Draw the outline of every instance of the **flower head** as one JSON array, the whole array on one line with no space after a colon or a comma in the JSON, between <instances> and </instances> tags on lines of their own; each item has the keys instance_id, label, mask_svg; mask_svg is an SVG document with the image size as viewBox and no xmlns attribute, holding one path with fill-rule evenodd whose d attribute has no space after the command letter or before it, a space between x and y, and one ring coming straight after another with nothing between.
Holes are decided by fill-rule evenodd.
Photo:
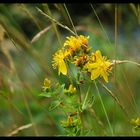
<instances>
[{"instance_id":1,"label":"flower head","mask_svg":"<svg viewBox=\"0 0 140 140\"><path fill-rule=\"evenodd\" d=\"M86 63L85 68L88 69L88 70L91 74L91 80L94 80L100 76L102 76L107 83L108 81L108 77L110 70L111 72L111 67L112 63L108 60L107 59L106 57L102 56L101 52L98 50L94 53L96 54L92 54L92 58L91 58L92 60L90 62Z\"/></svg>"},{"instance_id":2,"label":"flower head","mask_svg":"<svg viewBox=\"0 0 140 140\"><path fill-rule=\"evenodd\" d=\"M63 50L59 50L59 51L55 53L53 57L53 62L52 60L53 64L52 65L55 70L57 66L58 69L58 73L60 76L60 72L61 73L65 75L67 75L67 68L64 60L65 58L65 54Z\"/></svg>"},{"instance_id":3,"label":"flower head","mask_svg":"<svg viewBox=\"0 0 140 140\"><path fill-rule=\"evenodd\" d=\"M67 121L61 121L61 125L65 128L77 127L77 126L81 124L81 122L79 118L75 119L77 118L72 118L72 116L68 116Z\"/></svg>"},{"instance_id":4,"label":"flower head","mask_svg":"<svg viewBox=\"0 0 140 140\"><path fill-rule=\"evenodd\" d=\"M46 90L50 88L51 86L51 81L47 78L45 78L44 83L42 88L44 89L42 90Z\"/></svg>"},{"instance_id":5,"label":"flower head","mask_svg":"<svg viewBox=\"0 0 140 140\"><path fill-rule=\"evenodd\" d=\"M80 49L80 45L81 46L80 42L77 37L71 36L69 37L67 37L67 39L64 44L64 47L67 46L74 50L79 49Z\"/></svg>"},{"instance_id":6,"label":"flower head","mask_svg":"<svg viewBox=\"0 0 140 140\"><path fill-rule=\"evenodd\" d=\"M61 121L61 125L66 128L69 127L70 127L74 126L72 117L70 116L68 116L67 121Z\"/></svg>"},{"instance_id":7,"label":"flower head","mask_svg":"<svg viewBox=\"0 0 140 140\"><path fill-rule=\"evenodd\" d=\"M71 56L72 54L72 50L69 48L65 50L64 53L65 58L67 58Z\"/></svg>"},{"instance_id":8,"label":"flower head","mask_svg":"<svg viewBox=\"0 0 140 140\"><path fill-rule=\"evenodd\" d=\"M81 34L78 38L78 39L81 43L82 44L86 46L88 46L88 41L89 37L90 36L86 37L82 35Z\"/></svg>"},{"instance_id":9,"label":"flower head","mask_svg":"<svg viewBox=\"0 0 140 140\"><path fill-rule=\"evenodd\" d=\"M65 89L64 92L70 94L68 95L72 95L76 92L76 88L71 84L70 84L68 89Z\"/></svg>"},{"instance_id":10,"label":"flower head","mask_svg":"<svg viewBox=\"0 0 140 140\"><path fill-rule=\"evenodd\" d=\"M140 118L138 116L136 119L132 119L131 121L131 125L132 124L136 127L134 128L140 127Z\"/></svg>"},{"instance_id":11,"label":"flower head","mask_svg":"<svg viewBox=\"0 0 140 140\"><path fill-rule=\"evenodd\" d=\"M76 89L71 83L68 90L68 92L70 92L71 94L75 93Z\"/></svg>"},{"instance_id":12,"label":"flower head","mask_svg":"<svg viewBox=\"0 0 140 140\"><path fill-rule=\"evenodd\" d=\"M64 44L64 48L66 45L69 49L70 48L72 54L76 51L81 49L81 47L82 45L87 46L88 44L88 38L90 37L85 37L82 35L78 36L73 36L67 37L67 39Z\"/></svg>"}]
</instances>

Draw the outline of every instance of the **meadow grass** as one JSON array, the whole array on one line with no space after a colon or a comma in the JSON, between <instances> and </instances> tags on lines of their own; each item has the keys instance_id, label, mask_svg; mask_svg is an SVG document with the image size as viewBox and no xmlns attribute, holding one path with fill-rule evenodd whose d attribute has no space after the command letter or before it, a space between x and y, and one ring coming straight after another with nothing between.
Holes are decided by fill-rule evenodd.
<instances>
[{"instance_id":1,"label":"meadow grass","mask_svg":"<svg viewBox=\"0 0 140 140\"><path fill-rule=\"evenodd\" d=\"M3 136L86 136L139 136L140 132L139 105L139 94L140 90L139 86L140 78L139 73L140 71L139 42L138 38L139 32L134 31L139 28L139 4L98 4L93 4L87 4L91 10L87 17L80 15L75 20L75 15L70 12L68 4L0 4L0 76L0 135ZM56 51L62 48L67 36L77 36L79 35L90 36L89 41L89 45L94 51L99 50L113 62L113 70L109 77L109 82L107 83L102 79L95 80L91 81L90 77L87 77L78 72L71 64L69 65L68 76L62 74L58 75L58 71L53 69L52 64L52 58ZM42 88L45 77L49 79L59 92L60 96L54 101L53 98L49 98L54 91L43 94ZM75 85L77 95L71 96L64 94L63 92L69 93L74 91L74 88L69 88L70 84ZM64 108L59 106L64 102L69 104ZM67 129L67 126L74 126ZM79 85L78 81L82 82Z\"/></svg>"}]
</instances>

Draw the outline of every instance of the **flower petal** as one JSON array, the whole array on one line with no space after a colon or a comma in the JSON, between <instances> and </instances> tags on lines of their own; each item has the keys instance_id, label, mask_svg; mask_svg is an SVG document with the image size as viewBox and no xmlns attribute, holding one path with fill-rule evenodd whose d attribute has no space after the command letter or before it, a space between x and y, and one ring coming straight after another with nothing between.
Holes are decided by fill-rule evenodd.
<instances>
[{"instance_id":1,"label":"flower petal","mask_svg":"<svg viewBox=\"0 0 140 140\"><path fill-rule=\"evenodd\" d=\"M61 72L64 76L65 75L67 74L67 68L65 63L64 60L61 60L59 63L58 68L58 72L59 76Z\"/></svg>"},{"instance_id":2,"label":"flower petal","mask_svg":"<svg viewBox=\"0 0 140 140\"><path fill-rule=\"evenodd\" d=\"M108 82L108 73L106 71L102 71L101 74L106 82Z\"/></svg>"},{"instance_id":3,"label":"flower petal","mask_svg":"<svg viewBox=\"0 0 140 140\"><path fill-rule=\"evenodd\" d=\"M94 80L99 77L100 73L100 72L97 68L96 70L92 70L91 73L91 80Z\"/></svg>"},{"instance_id":4,"label":"flower petal","mask_svg":"<svg viewBox=\"0 0 140 140\"><path fill-rule=\"evenodd\" d=\"M95 53L96 57L101 60L103 59L102 55L100 51L101 50L97 50Z\"/></svg>"}]
</instances>

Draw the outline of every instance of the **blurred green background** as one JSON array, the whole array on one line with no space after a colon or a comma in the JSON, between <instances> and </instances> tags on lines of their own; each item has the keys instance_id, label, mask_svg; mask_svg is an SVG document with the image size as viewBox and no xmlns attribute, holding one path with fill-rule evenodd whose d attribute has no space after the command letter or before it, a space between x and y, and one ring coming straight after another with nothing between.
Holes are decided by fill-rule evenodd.
<instances>
[{"instance_id":1,"label":"blurred green background","mask_svg":"<svg viewBox=\"0 0 140 140\"><path fill-rule=\"evenodd\" d=\"M37 9L37 7L52 17L59 22L73 30L73 27L68 16L67 11L68 11L78 34L81 35L90 36L89 42L89 46L93 48L94 51L98 49L110 59L129 60L140 63L140 9L139 4L92 4L92 8L90 4L53 4L0 4L0 135L8 136L13 131L22 126L28 124L34 124L34 125L15 134L17 136L45 136L64 135L64 129L59 125L60 121L64 119L64 114L56 110L52 111L47 110L51 99L38 96L42 91L42 87L45 77L54 80L58 80L62 83L67 83L65 76L59 77L58 78L57 71L52 68L52 56L63 44L67 36L73 35L68 31L56 24L51 20L40 13ZM110 77L110 82L106 86L116 95L128 114L127 118L123 112L113 99L113 98L105 93L107 92L100 84L98 87L105 105L115 135L140 135L140 130L135 131L128 120L134 118L139 117L140 95L140 68L133 64L126 64L118 65L117 64L115 74L114 71ZM103 130L109 130L101 104L97 97L94 104L94 109L96 113L96 117L92 117L88 112L85 112L85 121L92 130L88 135L96 136L99 135L104 135ZM39 32L44 30L45 28L49 29L41 35L38 39L34 41L32 40ZM103 127L100 126L97 121L99 119L103 123ZM93 86L93 90L96 97L96 93ZM116 35L116 46L115 43L115 33ZM115 13L117 17L115 22Z\"/></svg>"}]
</instances>

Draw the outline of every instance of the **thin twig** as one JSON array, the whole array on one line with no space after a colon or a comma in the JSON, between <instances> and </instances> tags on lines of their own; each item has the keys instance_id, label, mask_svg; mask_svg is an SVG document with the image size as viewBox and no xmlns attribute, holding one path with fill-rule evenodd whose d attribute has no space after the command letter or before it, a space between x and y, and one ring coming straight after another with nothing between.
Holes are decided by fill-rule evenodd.
<instances>
[{"instance_id":1,"label":"thin twig","mask_svg":"<svg viewBox=\"0 0 140 140\"><path fill-rule=\"evenodd\" d=\"M76 35L79 35L77 33L74 25L71 17L67 8L65 4L63 4L67 14L71 24L73 28Z\"/></svg>"},{"instance_id":2,"label":"thin twig","mask_svg":"<svg viewBox=\"0 0 140 140\"><path fill-rule=\"evenodd\" d=\"M116 63L117 50L118 42L118 6L119 5L115 4L115 35L114 33L115 39L115 44L114 48L115 46L114 51L114 59L115 57L114 66L114 81L116 84L116 70L117 72Z\"/></svg>"},{"instance_id":3,"label":"thin twig","mask_svg":"<svg viewBox=\"0 0 140 140\"><path fill-rule=\"evenodd\" d=\"M111 90L107 88L104 84L99 81L99 82L103 87L104 89L108 91L107 93L114 99L124 112L127 117L128 115L125 109L118 99L115 95L116 94L113 94Z\"/></svg>"},{"instance_id":4,"label":"thin twig","mask_svg":"<svg viewBox=\"0 0 140 140\"><path fill-rule=\"evenodd\" d=\"M76 36L76 34L69 28L65 25L62 24L53 18L48 15L38 8L36 6L36 8L40 13L48 18L54 22L58 25L65 29L69 31L74 35Z\"/></svg>"},{"instance_id":5,"label":"thin twig","mask_svg":"<svg viewBox=\"0 0 140 140\"><path fill-rule=\"evenodd\" d=\"M23 130L31 127L33 125L31 124L26 124L28 125L24 125L16 129L7 135L8 136L12 136L19 133L19 132Z\"/></svg>"},{"instance_id":6,"label":"thin twig","mask_svg":"<svg viewBox=\"0 0 140 140\"><path fill-rule=\"evenodd\" d=\"M21 8L32 20L38 28L40 31L41 29L41 28L37 20L34 16L28 9L25 4L22 4L18 5L22 7Z\"/></svg>"},{"instance_id":7,"label":"thin twig","mask_svg":"<svg viewBox=\"0 0 140 140\"><path fill-rule=\"evenodd\" d=\"M99 23L103 32L105 35L108 41L108 43L111 47L112 46L111 42L108 36L107 32L106 32L104 27L103 24L102 24L100 19L99 16L98 16L96 11L95 8L94 8L92 3L90 3L90 5Z\"/></svg>"},{"instance_id":8,"label":"thin twig","mask_svg":"<svg viewBox=\"0 0 140 140\"><path fill-rule=\"evenodd\" d=\"M136 62L128 60L115 60L111 61L114 63L112 63L113 65L116 64L129 63L137 65L139 68L140 66L140 64Z\"/></svg>"},{"instance_id":9,"label":"thin twig","mask_svg":"<svg viewBox=\"0 0 140 140\"><path fill-rule=\"evenodd\" d=\"M51 25L47 27L35 35L31 41L31 43L33 43L37 41L41 36L49 30L52 26Z\"/></svg>"},{"instance_id":10,"label":"thin twig","mask_svg":"<svg viewBox=\"0 0 140 140\"><path fill-rule=\"evenodd\" d=\"M52 26L56 35L58 42L60 46L61 49L62 46L62 42L60 36L60 32L59 34L58 28L54 21L51 20ZM43 4L43 6L44 8L43 8L46 12L47 10L48 15L51 17L52 17L52 13L50 9L48 4L44 4L46 5ZM45 6L46 7L44 7L44 6Z\"/></svg>"}]
</instances>

